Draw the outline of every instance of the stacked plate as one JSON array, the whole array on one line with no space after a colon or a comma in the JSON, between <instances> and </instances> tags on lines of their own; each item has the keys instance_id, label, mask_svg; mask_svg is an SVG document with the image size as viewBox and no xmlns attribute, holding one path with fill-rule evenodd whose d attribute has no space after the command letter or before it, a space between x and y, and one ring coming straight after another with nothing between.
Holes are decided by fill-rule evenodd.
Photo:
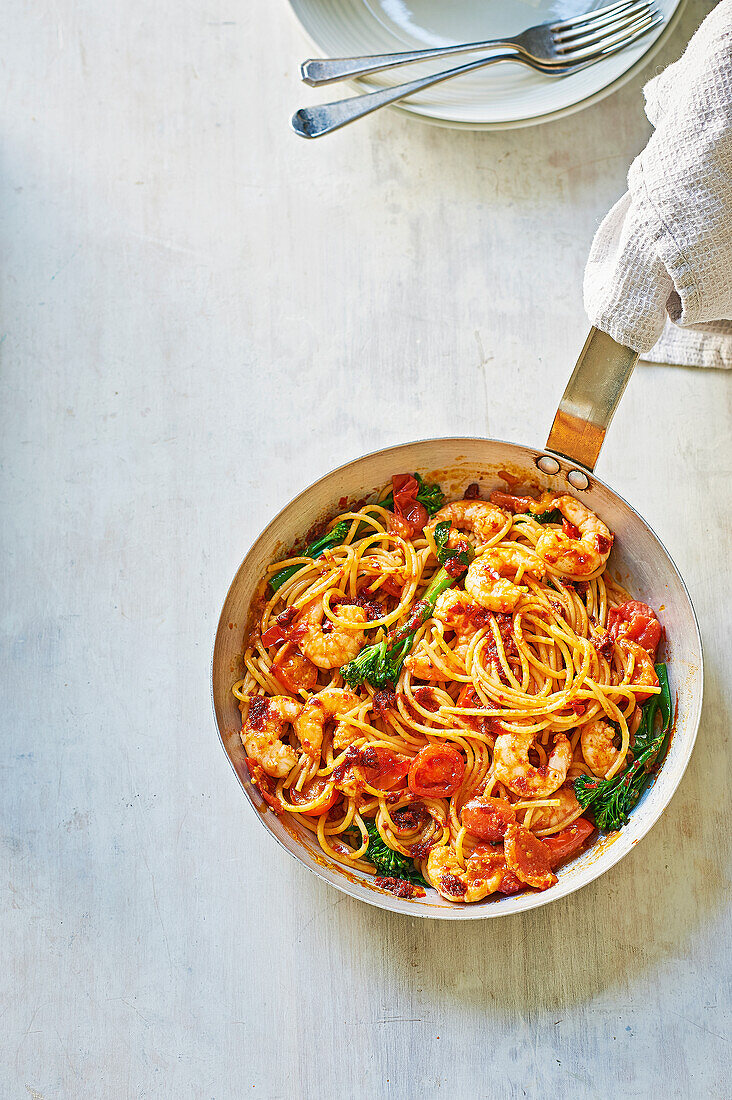
<instances>
[{"instance_id":1,"label":"stacked plate","mask_svg":"<svg viewBox=\"0 0 732 1100\"><path fill-rule=\"evenodd\" d=\"M604 0L427 0L290 0L293 10L321 57L353 56L441 46L488 39L514 33L545 21L565 19L608 2ZM666 22L624 50L570 76L561 79L546 77L514 62L502 63L440 84L397 104L396 109L440 125L470 129L496 130L546 122L572 113L598 101L632 77L654 54L673 29L681 12L682 0L656 0ZM359 79L351 84L361 92L390 86L458 64L460 59L441 59ZM325 98L338 99L343 93L333 86Z\"/></svg>"}]
</instances>

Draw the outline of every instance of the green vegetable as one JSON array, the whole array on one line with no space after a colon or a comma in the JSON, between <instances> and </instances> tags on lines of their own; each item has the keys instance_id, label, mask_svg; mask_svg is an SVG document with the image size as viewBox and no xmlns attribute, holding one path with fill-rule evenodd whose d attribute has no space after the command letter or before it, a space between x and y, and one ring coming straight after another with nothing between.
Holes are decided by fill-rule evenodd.
<instances>
[{"instance_id":1,"label":"green vegetable","mask_svg":"<svg viewBox=\"0 0 732 1100\"><path fill-rule=\"evenodd\" d=\"M655 667L661 689L660 694L653 696L643 708L641 723L636 734L633 748L635 759L623 772L609 780L601 780L591 776L578 776L574 782L575 795L583 809L591 809L598 827L604 831L612 831L620 828L625 822L649 782L654 768L666 753L668 735L671 727L673 712L666 665L660 662ZM655 719L660 708L662 723L659 734L655 733Z\"/></svg>"},{"instance_id":2,"label":"green vegetable","mask_svg":"<svg viewBox=\"0 0 732 1100\"><path fill-rule=\"evenodd\" d=\"M666 740L666 736L670 730L672 719L672 705L666 665L660 662L655 667L661 689L660 693L652 697L644 707L642 713L642 719L635 736L634 752L636 756L641 752L646 751L658 740L662 742ZM655 735L655 717L660 708L662 719L662 726L660 738Z\"/></svg>"},{"instance_id":3,"label":"green vegetable","mask_svg":"<svg viewBox=\"0 0 732 1100\"><path fill-rule=\"evenodd\" d=\"M309 544L302 556L316 558L322 555L325 550L342 543L346 537L350 528L350 523L344 520L335 525L331 531ZM292 565L274 574L269 580L269 585L274 593L301 569L304 565Z\"/></svg>"},{"instance_id":4,"label":"green vegetable","mask_svg":"<svg viewBox=\"0 0 732 1100\"><path fill-rule=\"evenodd\" d=\"M425 483L419 474L415 472L414 476L419 486L416 498L419 503L423 504L430 516L434 515L442 506L444 502L444 495L439 485ZM378 503L386 509L393 510L394 506L393 491Z\"/></svg>"},{"instance_id":5,"label":"green vegetable","mask_svg":"<svg viewBox=\"0 0 732 1100\"><path fill-rule=\"evenodd\" d=\"M433 536L437 551L437 560L442 565L448 556L447 545L451 527L450 521L444 521L437 524L434 529Z\"/></svg>"},{"instance_id":6,"label":"green vegetable","mask_svg":"<svg viewBox=\"0 0 732 1100\"><path fill-rule=\"evenodd\" d=\"M417 500L424 505L427 511L430 516L434 515L442 506L445 499L444 494L438 484L426 484L418 473L414 474L419 486L417 496Z\"/></svg>"},{"instance_id":7,"label":"green vegetable","mask_svg":"<svg viewBox=\"0 0 732 1100\"><path fill-rule=\"evenodd\" d=\"M369 845L363 858L373 863L379 876L396 878L426 887L430 885L415 868L413 860L390 848L385 844L374 821L369 819L364 822L369 838Z\"/></svg>"},{"instance_id":8,"label":"green vegetable","mask_svg":"<svg viewBox=\"0 0 732 1100\"><path fill-rule=\"evenodd\" d=\"M451 527L450 521L442 521L435 526L433 534L437 552L437 557L439 564L444 566L449 559L454 558L465 566L469 565L474 555L471 546L465 541L461 542L459 549L449 547L448 543Z\"/></svg>"},{"instance_id":9,"label":"green vegetable","mask_svg":"<svg viewBox=\"0 0 732 1100\"><path fill-rule=\"evenodd\" d=\"M549 524L554 523L561 524L563 520L563 516L559 509L555 508L545 512L537 514L529 513L535 521L541 524Z\"/></svg>"},{"instance_id":10,"label":"green vegetable","mask_svg":"<svg viewBox=\"0 0 732 1100\"><path fill-rule=\"evenodd\" d=\"M388 637L363 649L354 660L343 666L340 671L345 682L354 689L367 680L374 688L381 689L390 683L394 684L398 678L404 660L410 650L419 627L431 616L436 602L441 593L450 587L466 568L472 555L472 549L451 553L446 560L462 567L455 577L443 566L435 574L423 596L414 606L404 624Z\"/></svg>"},{"instance_id":11,"label":"green vegetable","mask_svg":"<svg viewBox=\"0 0 732 1100\"><path fill-rule=\"evenodd\" d=\"M389 684L393 684L397 681L403 661L409 650L403 646L389 649L386 637L379 642L366 647L350 662L341 668L341 674L345 682L354 689L366 681L377 689L383 689Z\"/></svg>"}]
</instances>

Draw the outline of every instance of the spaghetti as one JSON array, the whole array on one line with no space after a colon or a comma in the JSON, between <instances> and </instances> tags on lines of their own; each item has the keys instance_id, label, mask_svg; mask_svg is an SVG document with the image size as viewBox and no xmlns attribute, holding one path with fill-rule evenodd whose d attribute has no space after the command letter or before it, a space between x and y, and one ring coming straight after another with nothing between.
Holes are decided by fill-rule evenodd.
<instances>
[{"instance_id":1,"label":"spaghetti","mask_svg":"<svg viewBox=\"0 0 732 1100\"><path fill-rule=\"evenodd\" d=\"M463 500L445 504L438 486L428 486L415 475L397 475L387 497L336 516L307 551L271 565L259 611L245 641L245 675L232 687L242 713L242 739L252 780L274 812L292 816L315 835L326 856L352 869L379 873L375 884L404 896L421 896L429 885L450 901L462 903L554 885L556 868L587 845L596 832L583 807L590 806L600 824L599 795L642 781L660 756L660 742L643 758L635 741L647 702L663 692L653 661L663 630L653 610L629 598L605 570L614 537L602 521L571 495L521 496L498 492L481 501L472 485Z\"/></svg>"}]
</instances>

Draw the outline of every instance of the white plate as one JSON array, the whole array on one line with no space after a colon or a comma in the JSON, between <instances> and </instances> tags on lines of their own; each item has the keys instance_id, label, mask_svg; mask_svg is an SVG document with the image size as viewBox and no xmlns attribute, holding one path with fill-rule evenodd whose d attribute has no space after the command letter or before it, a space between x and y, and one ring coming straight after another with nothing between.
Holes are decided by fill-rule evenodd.
<instances>
[{"instance_id":1,"label":"white plate","mask_svg":"<svg viewBox=\"0 0 732 1100\"><path fill-rule=\"evenodd\" d=\"M291 7L321 56L335 57L388 52L487 39L512 33L552 19L563 19L592 7L599 7L610 0L605 0L523 0L290 0ZM656 0L665 18L664 24L623 51L564 79L546 77L514 62L503 63L452 80L418 94L398 105L398 109L442 125L472 129L502 129L547 121L577 111L601 99L634 75L652 56L672 30L681 12L682 0ZM351 82L358 91L369 91L460 64L466 57L421 63ZM339 98L343 83L318 90L324 101Z\"/></svg>"}]
</instances>

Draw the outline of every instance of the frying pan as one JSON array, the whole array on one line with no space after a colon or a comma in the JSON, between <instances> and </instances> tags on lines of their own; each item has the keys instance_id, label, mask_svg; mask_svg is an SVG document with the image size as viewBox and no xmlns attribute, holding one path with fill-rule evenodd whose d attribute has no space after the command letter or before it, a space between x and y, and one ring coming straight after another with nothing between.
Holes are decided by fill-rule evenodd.
<instances>
[{"instance_id":1,"label":"frying pan","mask_svg":"<svg viewBox=\"0 0 732 1100\"><path fill-rule=\"evenodd\" d=\"M566 896L600 876L628 853L660 817L678 786L690 758L700 718L703 680L701 640L695 615L685 584L659 538L636 511L593 473L604 436L638 356L597 329L592 329L564 394L543 452L509 442L476 438L443 438L422 440L380 450L340 466L303 491L278 514L254 542L232 582L221 613L213 651L212 684L214 713L221 741L246 796L260 823L288 852L319 877L350 896L396 913L454 920L479 919L523 912ZM267 566L282 557L312 525L343 511L342 501L362 499L388 482L394 472L415 471L439 480L449 499L459 497L470 482L480 481L482 494L517 483L543 490L571 492L604 520L616 536L608 568L634 595L659 610L666 629L666 652L672 696L676 698L676 719L670 748L664 765L620 832L605 837L561 870L558 883L549 890L465 905L447 902L431 889L422 899L402 899L376 888L370 875L346 869L328 859L307 830L268 811L258 791L250 783L240 736L241 718L230 688L237 678L249 612Z\"/></svg>"}]
</instances>

